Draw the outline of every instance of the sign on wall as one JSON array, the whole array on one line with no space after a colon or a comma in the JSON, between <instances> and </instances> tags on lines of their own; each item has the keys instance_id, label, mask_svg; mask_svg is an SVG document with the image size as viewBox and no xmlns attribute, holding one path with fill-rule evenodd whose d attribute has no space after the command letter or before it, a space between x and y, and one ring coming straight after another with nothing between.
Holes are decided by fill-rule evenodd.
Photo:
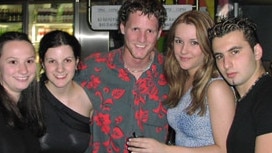
<instances>
[{"instance_id":1,"label":"sign on wall","mask_svg":"<svg viewBox=\"0 0 272 153\"><path fill-rule=\"evenodd\" d=\"M92 29L97 30L117 30L118 28L118 11L120 7L120 5L95 5L91 7L91 25ZM165 9L166 7L167 15L167 20L165 24L164 30L168 30L176 18L182 13L187 11L192 10L192 5L164 5Z\"/></svg>"}]
</instances>

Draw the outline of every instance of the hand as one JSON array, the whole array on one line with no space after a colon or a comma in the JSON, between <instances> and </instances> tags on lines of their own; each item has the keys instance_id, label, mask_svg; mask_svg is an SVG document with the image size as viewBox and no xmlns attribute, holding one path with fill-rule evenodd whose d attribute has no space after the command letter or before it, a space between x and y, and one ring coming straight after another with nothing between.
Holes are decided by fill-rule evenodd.
<instances>
[{"instance_id":1,"label":"hand","mask_svg":"<svg viewBox=\"0 0 272 153\"><path fill-rule=\"evenodd\" d=\"M168 146L164 144L159 142L154 139L150 138L129 138L128 143L127 141L128 149L128 150L132 152L133 153L165 153L165 148Z\"/></svg>"}]
</instances>

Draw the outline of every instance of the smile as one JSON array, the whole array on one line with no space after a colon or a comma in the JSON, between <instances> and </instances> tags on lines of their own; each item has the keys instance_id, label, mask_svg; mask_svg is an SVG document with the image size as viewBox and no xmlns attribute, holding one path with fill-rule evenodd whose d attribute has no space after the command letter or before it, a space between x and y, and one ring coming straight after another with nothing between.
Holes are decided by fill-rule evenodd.
<instances>
[{"instance_id":1,"label":"smile","mask_svg":"<svg viewBox=\"0 0 272 153\"><path fill-rule=\"evenodd\" d=\"M16 80L23 81L29 80L27 79L30 77L26 76L19 76L21 77L16 77Z\"/></svg>"}]
</instances>

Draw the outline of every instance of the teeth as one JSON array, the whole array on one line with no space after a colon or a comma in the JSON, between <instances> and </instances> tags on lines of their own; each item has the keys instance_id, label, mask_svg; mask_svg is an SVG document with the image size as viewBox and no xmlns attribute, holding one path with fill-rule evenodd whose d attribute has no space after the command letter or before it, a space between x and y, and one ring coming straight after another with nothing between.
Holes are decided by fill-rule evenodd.
<instances>
[{"instance_id":1,"label":"teeth","mask_svg":"<svg viewBox=\"0 0 272 153\"><path fill-rule=\"evenodd\" d=\"M144 48L146 46L144 45L136 45L137 47Z\"/></svg>"},{"instance_id":2,"label":"teeth","mask_svg":"<svg viewBox=\"0 0 272 153\"><path fill-rule=\"evenodd\" d=\"M22 81L24 81L28 79L28 77L26 76L24 77L18 77L15 79Z\"/></svg>"},{"instance_id":3,"label":"teeth","mask_svg":"<svg viewBox=\"0 0 272 153\"><path fill-rule=\"evenodd\" d=\"M55 75L56 78L61 78L59 79L66 77L66 74L62 74L64 75Z\"/></svg>"}]
</instances>

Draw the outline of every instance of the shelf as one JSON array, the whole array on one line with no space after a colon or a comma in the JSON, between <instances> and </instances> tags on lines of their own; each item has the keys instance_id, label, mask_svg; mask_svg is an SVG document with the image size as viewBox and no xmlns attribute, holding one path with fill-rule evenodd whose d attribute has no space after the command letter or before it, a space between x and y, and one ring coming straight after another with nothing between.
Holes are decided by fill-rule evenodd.
<instances>
[{"instance_id":1,"label":"shelf","mask_svg":"<svg viewBox=\"0 0 272 153\"><path fill-rule=\"evenodd\" d=\"M72 23L33 23L33 26L63 26L68 27L66 26L71 26L74 24Z\"/></svg>"},{"instance_id":2,"label":"shelf","mask_svg":"<svg viewBox=\"0 0 272 153\"><path fill-rule=\"evenodd\" d=\"M0 34L4 33L8 31L20 31L21 33L22 29L22 24L23 26L22 22L0 22Z\"/></svg>"},{"instance_id":3,"label":"shelf","mask_svg":"<svg viewBox=\"0 0 272 153\"><path fill-rule=\"evenodd\" d=\"M69 33L73 34L73 23L69 22L70 23L53 22L51 23L33 23L31 26L32 30L31 31L31 38L32 42L38 44L43 36L47 33L53 30L60 30L65 31Z\"/></svg>"},{"instance_id":4,"label":"shelf","mask_svg":"<svg viewBox=\"0 0 272 153\"><path fill-rule=\"evenodd\" d=\"M16 26L16 25L21 26L22 24L22 22L0 22L0 26L11 26L9 25Z\"/></svg>"}]
</instances>

